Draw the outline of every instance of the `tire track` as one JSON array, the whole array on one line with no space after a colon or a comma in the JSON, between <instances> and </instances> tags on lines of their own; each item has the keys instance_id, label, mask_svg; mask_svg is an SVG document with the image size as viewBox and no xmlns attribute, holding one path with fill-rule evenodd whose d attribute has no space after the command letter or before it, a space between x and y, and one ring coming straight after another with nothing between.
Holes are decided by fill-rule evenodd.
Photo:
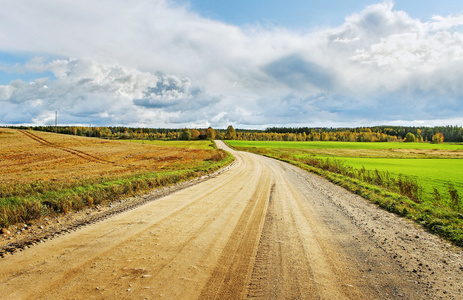
<instances>
[{"instance_id":1,"label":"tire track","mask_svg":"<svg viewBox=\"0 0 463 300\"><path fill-rule=\"evenodd\" d=\"M271 260L270 259L272 244L272 235L275 236L274 223L274 201L273 196L275 185L272 185L267 212L265 218L264 224L260 238L257 252L247 292L247 298L253 299L260 298L260 299L265 298L269 299L273 297L269 292L268 286L270 285L271 276L269 276L270 270L278 268L278 265L270 265ZM273 285L273 295L278 295L278 288ZM279 256L279 260L281 260L281 256ZM281 251L278 252L281 254Z\"/></svg>"},{"instance_id":2,"label":"tire track","mask_svg":"<svg viewBox=\"0 0 463 300\"><path fill-rule=\"evenodd\" d=\"M203 289L199 298L202 299L236 299L245 297L247 286L251 276L251 270L257 250L258 244L258 240L261 236L266 214L267 214L268 202L272 195L270 190L266 187L275 186L270 184L271 179L268 174L259 181L259 187L255 192L249 201L234 230L208 282Z\"/></svg>"},{"instance_id":3,"label":"tire track","mask_svg":"<svg viewBox=\"0 0 463 300\"><path fill-rule=\"evenodd\" d=\"M114 163L114 162L97 157L82 151L71 148L61 146L50 142L30 132L23 130L18 130L22 133L28 137L32 139L45 146L47 146L60 150L64 151L78 157L88 161L103 163L115 164Z\"/></svg>"}]
</instances>

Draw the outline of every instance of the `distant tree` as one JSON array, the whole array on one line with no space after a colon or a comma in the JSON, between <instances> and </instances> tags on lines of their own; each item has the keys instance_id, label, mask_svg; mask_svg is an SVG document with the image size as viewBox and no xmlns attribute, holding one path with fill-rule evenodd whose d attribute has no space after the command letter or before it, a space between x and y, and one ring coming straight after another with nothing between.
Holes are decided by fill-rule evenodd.
<instances>
[{"instance_id":1,"label":"distant tree","mask_svg":"<svg viewBox=\"0 0 463 300\"><path fill-rule=\"evenodd\" d=\"M200 132L198 130L194 129L193 129L190 131L191 135L191 139L195 140L198 139L198 138L200 134Z\"/></svg>"},{"instance_id":2,"label":"distant tree","mask_svg":"<svg viewBox=\"0 0 463 300\"><path fill-rule=\"evenodd\" d=\"M225 135L224 139L228 140L232 140L236 139L236 132L232 125L229 125L225 134Z\"/></svg>"},{"instance_id":3,"label":"distant tree","mask_svg":"<svg viewBox=\"0 0 463 300\"><path fill-rule=\"evenodd\" d=\"M432 143L436 143L436 144L444 142L444 135L441 133L437 133L432 136Z\"/></svg>"},{"instance_id":4,"label":"distant tree","mask_svg":"<svg viewBox=\"0 0 463 300\"><path fill-rule=\"evenodd\" d=\"M224 138L224 130L219 130L215 131L216 134L215 139L218 139L219 140Z\"/></svg>"},{"instance_id":5,"label":"distant tree","mask_svg":"<svg viewBox=\"0 0 463 300\"><path fill-rule=\"evenodd\" d=\"M191 140L191 134L189 130L188 129L184 129L182 132L182 133L180 137L181 140Z\"/></svg>"},{"instance_id":6,"label":"distant tree","mask_svg":"<svg viewBox=\"0 0 463 300\"><path fill-rule=\"evenodd\" d=\"M216 138L216 134L215 130L211 127L208 127L206 131L206 135L207 139L212 140L214 140Z\"/></svg>"},{"instance_id":7,"label":"distant tree","mask_svg":"<svg viewBox=\"0 0 463 300\"><path fill-rule=\"evenodd\" d=\"M200 135L199 133L198 139L199 139L203 140L207 138L206 134L206 130L202 129L201 131L200 129Z\"/></svg>"},{"instance_id":8,"label":"distant tree","mask_svg":"<svg viewBox=\"0 0 463 300\"><path fill-rule=\"evenodd\" d=\"M415 142L415 135L413 133L409 132L408 132L405 137L404 143L405 142Z\"/></svg>"}]
</instances>

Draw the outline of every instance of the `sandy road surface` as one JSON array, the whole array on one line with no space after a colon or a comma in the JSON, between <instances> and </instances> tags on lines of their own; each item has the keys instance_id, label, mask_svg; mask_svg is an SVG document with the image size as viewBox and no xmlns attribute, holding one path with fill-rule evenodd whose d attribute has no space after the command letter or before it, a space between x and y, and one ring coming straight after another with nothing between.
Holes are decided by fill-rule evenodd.
<instances>
[{"instance_id":1,"label":"sandy road surface","mask_svg":"<svg viewBox=\"0 0 463 300\"><path fill-rule=\"evenodd\" d=\"M405 299L462 298L463 264L461 249L455 249L411 224L379 209L356 196L315 176L287 164L252 154L231 151L236 157L235 165L221 175L140 207L38 245L0 260L0 298L7 299L88 299L95 298L132 299L156 298L175 299L227 299L252 298L275 299Z\"/></svg>"}]
</instances>

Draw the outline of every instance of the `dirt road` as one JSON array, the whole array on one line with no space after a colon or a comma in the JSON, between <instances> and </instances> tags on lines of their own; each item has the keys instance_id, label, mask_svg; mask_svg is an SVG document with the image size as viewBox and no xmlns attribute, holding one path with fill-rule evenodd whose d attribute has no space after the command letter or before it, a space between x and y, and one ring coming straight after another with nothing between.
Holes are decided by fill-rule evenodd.
<instances>
[{"instance_id":1,"label":"dirt road","mask_svg":"<svg viewBox=\"0 0 463 300\"><path fill-rule=\"evenodd\" d=\"M236 156L236 162L229 170L216 177L145 205L30 248L0 260L0 298L5 299L88 299L92 298L133 299L229 299L252 298L275 299L431 299L437 298L462 299L463 263L461 250L450 246L412 224L377 208L366 201L318 177L287 164L249 153L230 151ZM217 142L220 147L227 148L223 143Z\"/></svg>"}]
</instances>

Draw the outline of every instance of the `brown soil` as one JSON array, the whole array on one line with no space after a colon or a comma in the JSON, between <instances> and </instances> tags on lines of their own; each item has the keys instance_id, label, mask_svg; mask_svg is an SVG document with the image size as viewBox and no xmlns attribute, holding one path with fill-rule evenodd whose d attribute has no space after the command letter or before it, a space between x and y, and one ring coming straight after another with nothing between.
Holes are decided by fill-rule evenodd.
<instances>
[{"instance_id":1,"label":"brown soil","mask_svg":"<svg viewBox=\"0 0 463 300\"><path fill-rule=\"evenodd\" d=\"M459 299L463 297L463 261L461 249L453 247L411 223L379 209L365 200L314 175L287 164L253 154L231 151L236 157L236 163L221 175L158 199L69 233L6 256L0 260L0 298L9 299L49 298L78 299L98 298L139 299L147 298L186 299L206 298L221 299L258 298L267 299L430 299L440 298Z\"/></svg>"}]
</instances>

